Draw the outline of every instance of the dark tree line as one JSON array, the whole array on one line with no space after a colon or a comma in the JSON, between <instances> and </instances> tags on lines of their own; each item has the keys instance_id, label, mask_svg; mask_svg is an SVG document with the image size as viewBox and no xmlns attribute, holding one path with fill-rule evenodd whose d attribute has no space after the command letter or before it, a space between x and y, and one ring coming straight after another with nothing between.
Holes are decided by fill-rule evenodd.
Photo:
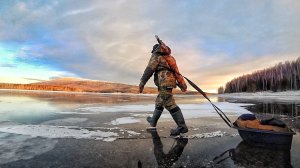
<instances>
[{"instance_id":1,"label":"dark tree line","mask_svg":"<svg viewBox=\"0 0 300 168\"><path fill-rule=\"evenodd\" d=\"M293 61L287 61L284 63L280 63L272 67L262 70L257 71L251 74L244 75L236 78L226 83L224 91L220 86L219 90L221 93L222 89L225 93L244 92L248 92L265 91L270 90L274 91L299 90L300 88L300 56L297 60Z\"/></svg>"}]
</instances>

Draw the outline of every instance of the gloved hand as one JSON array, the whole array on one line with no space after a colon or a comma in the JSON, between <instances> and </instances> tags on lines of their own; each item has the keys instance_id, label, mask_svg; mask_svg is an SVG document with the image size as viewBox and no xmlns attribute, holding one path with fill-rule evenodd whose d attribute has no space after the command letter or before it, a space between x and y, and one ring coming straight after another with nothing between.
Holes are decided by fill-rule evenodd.
<instances>
[{"instance_id":1,"label":"gloved hand","mask_svg":"<svg viewBox=\"0 0 300 168\"><path fill-rule=\"evenodd\" d=\"M185 83L184 85L178 85L182 92L186 92L187 91L187 87Z\"/></svg>"},{"instance_id":2,"label":"gloved hand","mask_svg":"<svg viewBox=\"0 0 300 168\"><path fill-rule=\"evenodd\" d=\"M142 93L144 88L144 86L143 82L140 82L139 87L139 93Z\"/></svg>"}]
</instances>

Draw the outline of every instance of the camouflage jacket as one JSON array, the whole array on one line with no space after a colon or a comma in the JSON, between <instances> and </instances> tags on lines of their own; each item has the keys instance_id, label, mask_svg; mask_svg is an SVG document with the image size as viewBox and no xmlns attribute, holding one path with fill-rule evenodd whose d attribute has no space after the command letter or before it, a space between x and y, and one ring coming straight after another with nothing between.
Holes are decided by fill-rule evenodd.
<instances>
[{"instance_id":1,"label":"camouflage jacket","mask_svg":"<svg viewBox=\"0 0 300 168\"><path fill-rule=\"evenodd\" d=\"M162 88L176 88L176 84L180 87L182 91L186 91L187 87L183 78L180 74L177 66L174 57L170 55L170 51L169 50L165 50L163 51L161 50L158 52L153 53L141 79L141 82L144 86L153 74L154 74L154 82L157 87ZM169 70L171 69L172 71ZM173 73L176 72L178 73Z\"/></svg>"}]
</instances>

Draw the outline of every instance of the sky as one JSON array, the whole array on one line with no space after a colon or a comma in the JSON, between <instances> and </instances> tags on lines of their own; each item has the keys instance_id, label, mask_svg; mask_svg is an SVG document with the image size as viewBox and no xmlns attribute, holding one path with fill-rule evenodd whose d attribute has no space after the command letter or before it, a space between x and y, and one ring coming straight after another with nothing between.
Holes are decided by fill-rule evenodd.
<instances>
[{"instance_id":1,"label":"sky","mask_svg":"<svg viewBox=\"0 0 300 168\"><path fill-rule=\"evenodd\" d=\"M189 78L204 90L210 92L216 92L217 88L235 77L275 65L277 63L295 59L300 56L300 0L226 0L220 1L192 0L188 1L174 0L155 0L151 1L143 0L88 0L62 0L58 1L26 0L19 1L15 0L6 1L2 0L0 4L0 82L13 83L31 83L61 77L71 77L124 83L138 85L143 72L150 58L152 46L157 42L153 35L158 35L172 49L172 53L182 74ZM146 86L154 86L153 79L150 79Z\"/></svg>"}]
</instances>

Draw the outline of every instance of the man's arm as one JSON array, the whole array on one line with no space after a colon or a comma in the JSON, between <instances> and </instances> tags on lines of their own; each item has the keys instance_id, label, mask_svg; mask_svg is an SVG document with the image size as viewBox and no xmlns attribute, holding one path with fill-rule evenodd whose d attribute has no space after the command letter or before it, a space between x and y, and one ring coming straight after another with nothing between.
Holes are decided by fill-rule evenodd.
<instances>
[{"instance_id":1,"label":"man's arm","mask_svg":"<svg viewBox=\"0 0 300 168\"><path fill-rule=\"evenodd\" d=\"M176 63L176 61L174 57L170 56L171 57L166 57L166 61L167 61L171 69L175 72L174 75L176 76L177 84L182 91L182 92L186 92L187 88L187 86L182 75L180 74L179 69Z\"/></svg>"},{"instance_id":2,"label":"man's arm","mask_svg":"<svg viewBox=\"0 0 300 168\"><path fill-rule=\"evenodd\" d=\"M148 64L146 68L147 69L145 69L140 81L139 88L140 93L142 93L143 90L145 85L147 82L151 77L155 71L158 65L158 60L156 56L154 55L152 55Z\"/></svg>"}]
</instances>

